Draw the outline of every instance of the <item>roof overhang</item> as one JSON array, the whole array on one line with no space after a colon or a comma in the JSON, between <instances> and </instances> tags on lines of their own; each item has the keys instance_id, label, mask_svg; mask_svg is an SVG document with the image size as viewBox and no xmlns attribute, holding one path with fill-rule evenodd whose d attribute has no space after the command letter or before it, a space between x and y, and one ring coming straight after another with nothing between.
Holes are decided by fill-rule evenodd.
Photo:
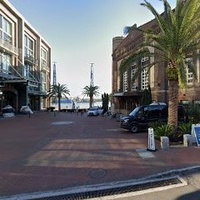
<instances>
[{"instance_id":1,"label":"roof overhang","mask_svg":"<svg viewBox=\"0 0 200 200\"><path fill-rule=\"evenodd\" d=\"M0 81L0 82L5 83L28 83L28 81L23 79L13 79L15 80L9 79L11 80L7 79L9 80L4 80Z\"/></svg>"},{"instance_id":2,"label":"roof overhang","mask_svg":"<svg viewBox=\"0 0 200 200\"><path fill-rule=\"evenodd\" d=\"M142 91L135 91L131 92L121 92L115 93L114 92L113 97L137 97L142 95Z\"/></svg>"},{"instance_id":3,"label":"roof overhang","mask_svg":"<svg viewBox=\"0 0 200 200\"><path fill-rule=\"evenodd\" d=\"M34 96L47 97L48 96L46 92L36 91L28 91L28 93L30 96Z\"/></svg>"}]
</instances>

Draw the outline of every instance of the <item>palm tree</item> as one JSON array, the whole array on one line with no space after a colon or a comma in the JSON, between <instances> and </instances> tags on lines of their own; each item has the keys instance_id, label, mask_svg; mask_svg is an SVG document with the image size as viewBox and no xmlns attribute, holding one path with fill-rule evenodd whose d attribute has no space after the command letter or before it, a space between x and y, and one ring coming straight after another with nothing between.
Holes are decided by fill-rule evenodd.
<instances>
[{"instance_id":1,"label":"palm tree","mask_svg":"<svg viewBox=\"0 0 200 200\"><path fill-rule=\"evenodd\" d=\"M91 86L86 86L82 89L84 89L83 94L89 97L89 107L91 108L93 105L93 101L94 101L93 97L99 94L99 86L95 86L89 85Z\"/></svg>"},{"instance_id":2,"label":"palm tree","mask_svg":"<svg viewBox=\"0 0 200 200\"><path fill-rule=\"evenodd\" d=\"M196 60L199 55L200 43L200 5L199 0L177 0L176 7L175 9L172 9L167 0L162 0L164 7L164 12L160 15L154 8L150 3L145 0L141 5L147 8L154 16L158 26L159 30L142 30L134 26L132 27L127 27L124 29L128 32L135 29L142 32L144 35L144 41L140 49L124 61L121 65L121 71L127 70L131 63L141 58L141 56L148 56L149 58L154 57L154 61L147 66L149 68L153 66L162 62L166 63L165 67L168 80L169 101L168 114L168 124L170 125L176 130L178 123L177 115L178 99L178 94L179 88L184 88L186 85L186 72L187 66L193 72L194 78L196 75L194 65L195 58ZM150 51L153 47L154 51Z\"/></svg>"},{"instance_id":3,"label":"palm tree","mask_svg":"<svg viewBox=\"0 0 200 200\"><path fill-rule=\"evenodd\" d=\"M70 91L69 90L65 84L61 84L59 83L56 85L52 85L50 88L50 90L48 94L49 97L53 97L57 99L58 99L58 109L60 112L61 106L61 99L64 95L65 98L68 98L67 95L70 95Z\"/></svg>"}]
</instances>

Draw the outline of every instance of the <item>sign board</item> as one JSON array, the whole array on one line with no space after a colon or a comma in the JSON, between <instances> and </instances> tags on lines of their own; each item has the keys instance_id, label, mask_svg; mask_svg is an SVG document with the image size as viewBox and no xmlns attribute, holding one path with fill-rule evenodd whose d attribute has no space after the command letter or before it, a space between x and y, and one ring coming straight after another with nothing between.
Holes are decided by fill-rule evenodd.
<instances>
[{"instance_id":1,"label":"sign board","mask_svg":"<svg viewBox=\"0 0 200 200\"><path fill-rule=\"evenodd\" d=\"M200 124L193 124L192 127L192 131L191 135L194 135L196 139L197 145L198 146L200 146Z\"/></svg>"},{"instance_id":2,"label":"sign board","mask_svg":"<svg viewBox=\"0 0 200 200\"><path fill-rule=\"evenodd\" d=\"M156 151L155 147L155 143L154 132L153 128L148 128L148 146L147 150L152 151Z\"/></svg>"}]
</instances>

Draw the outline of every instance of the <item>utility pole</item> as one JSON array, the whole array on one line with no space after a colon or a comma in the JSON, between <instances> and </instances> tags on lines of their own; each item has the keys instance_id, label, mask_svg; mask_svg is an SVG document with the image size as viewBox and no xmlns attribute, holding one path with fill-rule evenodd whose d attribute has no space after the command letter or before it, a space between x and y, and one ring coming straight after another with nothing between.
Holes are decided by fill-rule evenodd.
<instances>
[{"instance_id":1,"label":"utility pole","mask_svg":"<svg viewBox=\"0 0 200 200\"><path fill-rule=\"evenodd\" d=\"M56 62L53 62L53 86L57 85L57 81L56 72ZM52 97L52 103L55 103L56 101L56 97Z\"/></svg>"},{"instance_id":2,"label":"utility pole","mask_svg":"<svg viewBox=\"0 0 200 200\"><path fill-rule=\"evenodd\" d=\"M92 86L93 88L94 84L94 80L93 67L94 63L91 63L90 77L90 86Z\"/></svg>"},{"instance_id":3,"label":"utility pole","mask_svg":"<svg viewBox=\"0 0 200 200\"><path fill-rule=\"evenodd\" d=\"M56 62L53 62L53 85L57 85L57 81L56 72Z\"/></svg>"}]
</instances>

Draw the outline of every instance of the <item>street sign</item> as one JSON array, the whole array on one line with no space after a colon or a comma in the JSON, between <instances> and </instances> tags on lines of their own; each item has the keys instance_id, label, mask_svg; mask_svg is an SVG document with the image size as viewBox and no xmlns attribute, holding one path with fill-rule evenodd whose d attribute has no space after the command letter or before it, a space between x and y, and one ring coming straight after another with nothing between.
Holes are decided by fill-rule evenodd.
<instances>
[{"instance_id":1,"label":"street sign","mask_svg":"<svg viewBox=\"0 0 200 200\"><path fill-rule=\"evenodd\" d=\"M152 151L156 151L155 144L154 132L153 128L148 128L148 146L147 150Z\"/></svg>"},{"instance_id":2,"label":"street sign","mask_svg":"<svg viewBox=\"0 0 200 200\"><path fill-rule=\"evenodd\" d=\"M196 124L194 125L193 123L192 128L192 133L195 137L196 138L197 146L200 146L200 124Z\"/></svg>"}]
</instances>

